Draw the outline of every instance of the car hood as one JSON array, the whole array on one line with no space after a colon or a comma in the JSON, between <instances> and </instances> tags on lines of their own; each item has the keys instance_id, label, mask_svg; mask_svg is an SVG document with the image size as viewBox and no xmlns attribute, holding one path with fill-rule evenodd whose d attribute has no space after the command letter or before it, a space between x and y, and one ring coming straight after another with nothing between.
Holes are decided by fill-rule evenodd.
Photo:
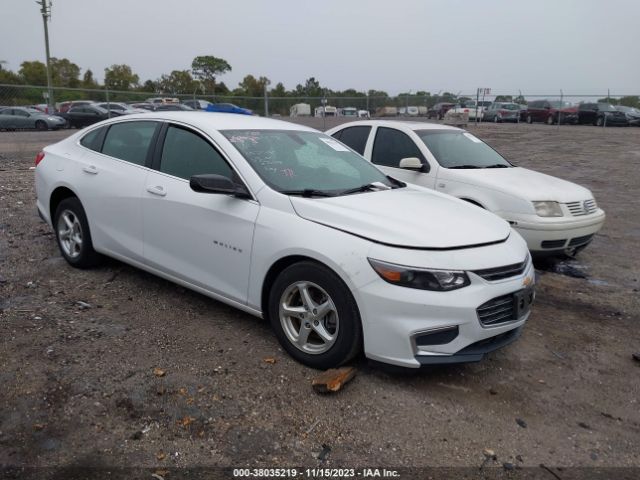
<instances>
[{"instance_id":1,"label":"car hood","mask_svg":"<svg viewBox=\"0 0 640 480\"><path fill-rule=\"evenodd\" d=\"M491 243L503 241L509 236L510 230L508 223L489 212L456 199L424 189L412 187L407 187L400 189L370 192L330 198L313 198L289 197L297 214L303 218L318 223L383 244L408 248L434 249L443 250Z\"/></svg>"},{"instance_id":2,"label":"car hood","mask_svg":"<svg viewBox=\"0 0 640 480\"><path fill-rule=\"evenodd\" d=\"M439 179L449 179L501 192L531 201L557 201L563 203L589 199L594 197L588 189L574 183L541 173L520 167L512 168L472 169L440 169Z\"/></svg>"}]
</instances>

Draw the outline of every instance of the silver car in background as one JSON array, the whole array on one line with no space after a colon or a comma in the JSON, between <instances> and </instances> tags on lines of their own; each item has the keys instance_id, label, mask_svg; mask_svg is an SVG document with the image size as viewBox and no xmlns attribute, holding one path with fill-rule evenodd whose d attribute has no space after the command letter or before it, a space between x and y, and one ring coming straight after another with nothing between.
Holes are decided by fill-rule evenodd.
<instances>
[{"instance_id":1,"label":"silver car in background","mask_svg":"<svg viewBox=\"0 0 640 480\"><path fill-rule=\"evenodd\" d=\"M43 130L56 130L66 126L66 120L58 116L44 113L34 108L26 107L5 107L0 110L0 130L34 129Z\"/></svg>"}]
</instances>

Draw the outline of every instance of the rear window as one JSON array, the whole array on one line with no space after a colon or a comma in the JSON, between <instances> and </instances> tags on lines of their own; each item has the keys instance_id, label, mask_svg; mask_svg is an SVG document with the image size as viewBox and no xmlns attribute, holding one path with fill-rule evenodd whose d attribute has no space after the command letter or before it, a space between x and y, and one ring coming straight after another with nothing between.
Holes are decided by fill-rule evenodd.
<instances>
[{"instance_id":1,"label":"rear window","mask_svg":"<svg viewBox=\"0 0 640 480\"><path fill-rule=\"evenodd\" d=\"M95 151L100 151L103 138L104 138L104 132L106 131L106 127L103 127L92 130L80 139L80 144L85 147Z\"/></svg>"},{"instance_id":2,"label":"rear window","mask_svg":"<svg viewBox=\"0 0 640 480\"><path fill-rule=\"evenodd\" d=\"M149 121L135 121L133 122L124 122L111 125L105 137L102 153L123 160L139 165L144 166L146 161L147 153L156 128L156 123Z\"/></svg>"}]
</instances>

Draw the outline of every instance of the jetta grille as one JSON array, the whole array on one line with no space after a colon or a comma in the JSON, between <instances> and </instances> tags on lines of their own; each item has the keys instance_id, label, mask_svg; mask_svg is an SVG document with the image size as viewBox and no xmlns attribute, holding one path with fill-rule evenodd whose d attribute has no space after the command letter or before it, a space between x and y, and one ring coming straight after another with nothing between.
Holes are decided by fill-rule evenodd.
<instances>
[{"instance_id":1,"label":"jetta grille","mask_svg":"<svg viewBox=\"0 0 640 480\"><path fill-rule=\"evenodd\" d=\"M495 281L521 275L525 270L529 260L528 255L523 262L504 266L480 270L472 271L487 281Z\"/></svg>"},{"instance_id":2,"label":"jetta grille","mask_svg":"<svg viewBox=\"0 0 640 480\"><path fill-rule=\"evenodd\" d=\"M594 213L597 209L597 205L594 199L588 199L590 200L582 201L571 202L565 203L570 213L574 216L579 216L588 215Z\"/></svg>"}]
</instances>

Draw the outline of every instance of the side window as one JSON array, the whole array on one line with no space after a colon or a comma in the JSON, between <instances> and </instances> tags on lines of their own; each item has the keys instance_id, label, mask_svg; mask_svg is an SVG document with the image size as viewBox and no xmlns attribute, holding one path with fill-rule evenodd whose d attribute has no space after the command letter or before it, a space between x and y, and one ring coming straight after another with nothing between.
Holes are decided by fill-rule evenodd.
<instances>
[{"instance_id":1,"label":"side window","mask_svg":"<svg viewBox=\"0 0 640 480\"><path fill-rule=\"evenodd\" d=\"M218 174L232 179L234 175L233 171L223 158L212 145L199 135L189 130L169 125L164 142L160 165L160 171L183 179L189 180L191 176L201 174Z\"/></svg>"},{"instance_id":2,"label":"side window","mask_svg":"<svg viewBox=\"0 0 640 480\"><path fill-rule=\"evenodd\" d=\"M349 127L342 130L340 137L336 137L342 142L360 154L363 155L371 128L370 126L357 126L353 127Z\"/></svg>"},{"instance_id":3,"label":"side window","mask_svg":"<svg viewBox=\"0 0 640 480\"><path fill-rule=\"evenodd\" d=\"M103 140L106 127L102 127L93 130L81 138L80 144L89 149L99 152Z\"/></svg>"},{"instance_id":4,"label":"side window","mask_svg":"<svg viewBox=\"0 0 640 480\"><path fill-rule=\"evenodd\" d=\"M405 133L391 128L379 127L376 134L372 157L372 161L374 164L393 167L398 167L401 159L411 157L416 157L424 162L424 158L417 146Z\"/></svg>"},{"instance_id":5,"label":"side window","mask_svg":"<svg viewBox=\"0 0 640 480\"><path fill-rule=\"evenodd\" d=\"M343 132L344 132L344 130L340 130L336 132L332 135L332 137L338 139L336 140L340 140Z\"/></svg>"},{"instance_id":6,"label":"side window","mask_svg":"<svg viewBox=\"0 0 640 480\"><path fill-rule=\"evenodd\" d=\"M148 150L156 128L156 122L146 121L136 121L132 122L124 122L111 125L106 135L102 149L102 153L107 155L139 165L144 166L146 159Z\"/></svg>"}]
</instances>

